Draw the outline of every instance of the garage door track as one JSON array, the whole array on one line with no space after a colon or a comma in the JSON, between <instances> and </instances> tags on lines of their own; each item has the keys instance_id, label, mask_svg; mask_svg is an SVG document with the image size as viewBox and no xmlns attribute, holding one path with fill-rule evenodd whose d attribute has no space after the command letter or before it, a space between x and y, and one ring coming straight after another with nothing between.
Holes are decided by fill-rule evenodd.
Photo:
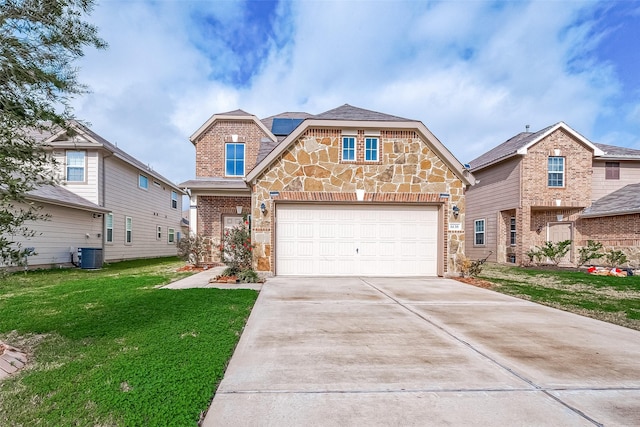
<instances>
[{"instance_id":1,"label":"garage door track","mask_svg":"<svg viewBox=\"0 0 640 427\"><path fill-rule=\"evenodd\" d=\"M640 425L640 332L560 311L446 279L332 278L277 278L270 279L264 286L203 425L208 426L363 425L559 425L567 426L620 425Z\"/></svg>"}]
</instances>

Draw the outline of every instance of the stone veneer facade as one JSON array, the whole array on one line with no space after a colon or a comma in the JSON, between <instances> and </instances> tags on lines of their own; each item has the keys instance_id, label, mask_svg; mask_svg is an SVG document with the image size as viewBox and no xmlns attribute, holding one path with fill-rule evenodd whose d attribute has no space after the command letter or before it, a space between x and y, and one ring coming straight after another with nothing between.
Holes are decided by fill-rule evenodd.
<instances>
[{"instance_id":1,"label":"stone veneer facade","mask_svg":"<svg viewBox=\"0 0 640 427\"><path fill-rule=\"evenodd\" d=\"M448 222L458 222L464 224L464 184L414 131L402 130L380 130L379 162L366 162L361 159L350 162L341 162L341 129L309 128L252 183L252 234L255 247L255 268L262 273L273 274L275 269L274 238L275 203L286 201L356 203L355 189L365 189L365 203L415 203L439 205L440 228L439 245L443 253L442 264L437 269L444 274L455 272L455 255L464 252L464 230L448 231ZM365 133L362 129L357 132L357 151L363 151ZM458 218L454 218L451 208L454 204L460 209ZM266 214L262 214L260 207L263 202L266 207ZM272 196L269 192L279 192L277 196Z\"/></svg>"}]
</instances>

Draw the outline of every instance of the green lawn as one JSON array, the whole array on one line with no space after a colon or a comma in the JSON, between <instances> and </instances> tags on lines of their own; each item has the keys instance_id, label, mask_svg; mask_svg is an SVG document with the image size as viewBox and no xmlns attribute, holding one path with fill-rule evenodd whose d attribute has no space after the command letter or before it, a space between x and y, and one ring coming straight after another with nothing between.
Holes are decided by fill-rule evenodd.
<instances>
[{"instance_id":1,"label":"green lawn","mask_svg":"<svg viewBox=\"0 0 640 427\"><path fill-rule=\"evenodd\" d=\"M640 330L640 276L616 277L590 275L583 271L540 268L523 268L492 264L486 264L479 278L489 281L494 284L491 289L504 293L601 320Z\"/></svg>"},{"instance_id":2,"label":"green lawn","mask_svg":"<svg viewBox=\"0 0 640 427\"><path fill-rule=\"evenodd\" d=\"M116 263L97 271L81 270L61 270L21 273L0 277L0 339L29 353L29 368L0 383L0 426L50 426L77 425L86 426L127 426L196 425L202 412L206 410L234 349L257 296L256 291L205 289L171 290L157 288L186 274L174 272L183 263L173 258Z\"/></svg>"}]
</instances>

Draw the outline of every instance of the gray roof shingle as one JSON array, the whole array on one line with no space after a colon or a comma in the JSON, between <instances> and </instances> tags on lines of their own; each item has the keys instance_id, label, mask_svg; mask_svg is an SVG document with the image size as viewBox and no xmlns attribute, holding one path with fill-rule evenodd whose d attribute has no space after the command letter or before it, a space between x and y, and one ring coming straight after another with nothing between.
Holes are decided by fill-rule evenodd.
<instances>
[{"instance_id":1,"label":"gray roof shingle","mask_svg":"<svg viewBox=\"0 0 640 427\"><path fill-rule=\"evenodd\" d=\"M602 150L606 154L602 157L630 158L631 159L640 159L640 150L603 144L595 143L595 145Z\"/></svg>"},{"instance_id":2,"label":"gray roof shingle","mask_svg":"<svg viewBox=\"0 0 640 427\"><path fill-rule=\"evenodd\" d=\"M183 188L206 189L236 190L248 190L249 188L246 183L242 178L229 178L207 177L202 177L180 183L179 186Z\"/></svg>"},{"instance_id":3,"label":"gray roof shingle","mask_svg":"<svg viewBox=\"0 0 640 427\"><path fill-rule=\"evenodd\" d=\"M640 213L640 183L628 185L605 196L597 200L589 207L584 210L582 214L583 217L593 217L619 215L636 213Z\"/></svg>"},{"instance_id":4,"label":"gray roof shingle","mask_svg":"<svg viewBox=\"0 0 640 427\"><path fill-rule=\"evenodd\" d=\"M108 212L109 210L101 207L59 185L43 185L27 193L27 198L61 205L73 207L96 212Z\"/></svg>"},{"instance_id":5,"label":"gray roof shingle","mask_svg":"<svg viewBox=\"0 0 640 427\"><path fill-rule=\"evenodd\" d=\"M486 152L469 163L471 167L471 171L493 163L499 160L508 158L516 154L519 149L525 146L556 125L552 125L536 132L524 132L520 133L501 144Z\"/></svg>"},{"instance_id":6,"label":"gray roof shingle","mask_svg":"<svg viewBox=\"0 0 640 427\"><path fill-rule=\"evenodd\" d=\"M417 120L403 118L396 116L355 107L348 104L345 104L341 106L317 115L313 116L314 119L325 120L342 120L365 121L415 121Z\"/></svg>"}]
</instances>

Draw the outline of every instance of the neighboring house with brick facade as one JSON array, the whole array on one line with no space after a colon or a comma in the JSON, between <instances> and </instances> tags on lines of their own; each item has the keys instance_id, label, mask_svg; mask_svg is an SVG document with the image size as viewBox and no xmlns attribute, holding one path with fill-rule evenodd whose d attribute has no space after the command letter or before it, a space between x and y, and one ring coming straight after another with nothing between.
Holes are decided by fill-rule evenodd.
<instances>
[{"instance_id":1,"label":"neighboring house with brick facade","mask_svg":"<svg viewBox=\"0 0 640 427\"><path fill-rule=\"evenodd\" d=\"M78 248L100 249L103 260L108 261L166 256L174 256L178 253L176 244L180 236L183 191L169 180L80 123L74 121L70 124L71 132L62 129L54 134L34 134L45 146L57 163L57 176L59 184L37 188L28 194L27 200L42 208L41 212L50 215L49 220L29 223L28 227L36 233L30 238L14 236L14 241L24 247L32 247L36 254L27 258L29 266L69 265L78 262Z\"/></svg>"},{"instance_id":2,"label":"neighboring house with brick facade","mask_svg":"<svg viewBox=\"0 0 640 427\"><path fill-rule=\"evenodd\" d=\"M640 261L640 150L593 143L565 124L561 122L536 132L522 132L470 162L471 170L477 182L466 194L466 252L468 257L476 259L488 256L490 261L524 264L529 260L525 253L547 241L573 240L572 248L563 262L576 265L579 247L586 246L589 239L601 242L606 249L623 250L634 264Z\"/></svg>"},{"instance_id":3,"label":"neighboring house with brick facade","mask_svg":"<svg viewBox=\"0 0 640 427\"><path fill-rule=\"evenodd\" d=\"M196 179L179 184L190 192L191 208L190 224L192 232L208 236L218 243L226 227L233 227L250 213L255 267L260 274L290 275L427 276L444 275L455 271L455 257L464 251L464 190L472 181L472 176L430 131L418 121L344 105L321 114L284 113L261 120L241 110L214 115L189 138L196 148Z\"/></svg>"}]
</instances>

